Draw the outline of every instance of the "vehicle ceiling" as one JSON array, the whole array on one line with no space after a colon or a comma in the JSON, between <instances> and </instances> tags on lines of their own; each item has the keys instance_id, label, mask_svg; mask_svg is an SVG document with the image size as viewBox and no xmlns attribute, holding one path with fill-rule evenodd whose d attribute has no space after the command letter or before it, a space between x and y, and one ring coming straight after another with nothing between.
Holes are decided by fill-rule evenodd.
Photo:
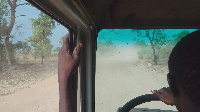
<instances>
[{"instance_id":1,"label":"vehicle ceiling","mask_svg":"<svg viewBox=\"0 0 200 112\"><path fill-rule=\"evenodd\" d=\"M200 0L26 0L33 4L36 3L35 6L42 8L49 12L59 19L58 21L62 21L66 22L70 26L75 28L78 24L81 28L80 22L84 26L94 27L98 29L109 29L142 28L199 28L200 24Z\"/></svg>"}]
</instances>

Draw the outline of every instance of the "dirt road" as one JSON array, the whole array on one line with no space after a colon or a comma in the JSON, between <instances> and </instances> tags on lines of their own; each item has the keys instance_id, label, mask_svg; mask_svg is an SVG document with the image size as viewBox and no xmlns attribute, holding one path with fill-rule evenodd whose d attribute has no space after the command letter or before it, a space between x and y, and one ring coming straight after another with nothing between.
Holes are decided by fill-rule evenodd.
<instances>
[{"instance_id":1,"label":"dirt road","mask_svg":"<svg viewBox=\"0 0 200 112\"><path fill-rule=\"evenodd\" d=\"M26 88L22 90L12 94L5 96L1 96L0 99L0 112L58 112L58 88L57 75L54 75L42 81L32 85L28 88Z\"/></svg>"},{"instance_id":2,"label":"dirt road","mask_svg":"<svg viewBox=\"0 0 200 112\"><path fill-rule=\"evenodd\" d=\"M155 89L159 89L163 87L167 87L168 86L166 78L167 71L166 68L162 68L156 67L159 69L155 69L150 64L139 61L138 60L136 51L133 51L133 49L122 49L120 50L112 51L107 54L107 56L101 56L97 55L97 61L96 86L95 84L96 92L96 103L95 107L97 112L116 112L117 109L122 106L127 102L136 97L145 94L151 94L150 90ZM176 110L176 108L171 106L166 105L162 102L150 102L152 103L147 103L137 106L137 108L149 108L153 109L172 110Z\"/></svg>"},{"instance_id":3,"label":"dirt road","mask_svg":"<svg viewBox=\"0 0 200 112\"><path fill-rule=\"evenodd\" d=\"M96 96L96 101L95 106L96 112L116 112L118 108L125 104L125 103L133 98L143 94L151 94L150 89L158 89L162 87L167 86L166 75L165 75L168 71L164 70L160 72L151 68L147 69L144 63L138 61L137 56L135 53L130 54L129 50L125 51L121 51L109 52L112 54L98 55L97 61L96 78L96 93L95 98ZM57 75L54 70L51 76L42 81L38 82L12 94L5 96L0 96L0 112L58 112L58 88ZM176 110L175 107L168 106L161 102L155 102L151 103L142 104L136 108L148 108L155 109L172 110Z\"/></svg>"}]
</instances>

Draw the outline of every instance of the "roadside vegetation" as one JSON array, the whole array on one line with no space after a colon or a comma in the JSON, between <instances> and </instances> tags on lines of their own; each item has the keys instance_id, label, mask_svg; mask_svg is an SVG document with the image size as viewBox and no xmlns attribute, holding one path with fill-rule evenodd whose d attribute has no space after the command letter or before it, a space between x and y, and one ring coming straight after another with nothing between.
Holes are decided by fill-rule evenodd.
<instances>
[{"instance_id":1,"label":"roadside vegetation","mask_svg":"<svg viewBox=\"0 0 200 112\"><path fill-rule=\"evenodd\" d=\"M132 29L128 31L116 30L106 30L102 32L98 38L97 47L98 52L96 53L105 54L106 52L110 52L114 50L118 47L120 46L122 47L124 46L119 44L132 44L132 49L136 49L137 51L138 56L139 60L144 62L144 61L148 62L148 65L160 65L167 66L167 62L172 49L178 41L179 41L185 36L191 32L188 30L182 30L182 31L172 35L166 33L165 30L166 29L138 29L140 30L134 29ZM132 37L132 40L129 40L124 43L123 40L126 36ZM119 42L119 43L115 43L112 41L119 41ZM125 37L120 37L117 35L121 35ZM120 42L121 40L123 41L121 42Z\"/></svg>"},{"instance_id":2,"label":"roadside vegetation","mask_svg":"<svg viewBox=\"0 0 200 112\"><path fill-rule=\"evenodd\" d=\"M34 80L38 80L39 78L49 76L50 72L57 73L57 54L60 49L60 47L55 48L51 43L52 30L56 28L57 23L45 14L41 12L36 19L30 18L30 22L32 23L32 27L33 35L22 41L13 42L13 39L16 38L11 32L15 29L21 35L26 32L21 31L23 25L16 23L15 20L17 18L16 13L16 8L25 5L31 5L26 2L24 4L17 0L0 0L0 8L1 6L0 15L0 76L0 85L1 89L0 94L8 94L12 92L6 92L1 88L7 88L7 85L17 86L23 83L28 83ZM163 29L142 29L140 30L132 29L130 35L138 35L132 37L133 47L137 49L138 53L138 56L141 61L145 60L146 61L153 65L167 65L167 61L170 53L175 44L184 36L190 32L186 30L184 30L181 32L170 37L166 34L165 34ZM112 39L108 39L103 36L110 35L106 33L100 36L97 45L99 55L103 55L107 52L114 51L117 47ZM64 36L62 36L59 41L61 45L62 44ZM119 34L114 29L110 31ZM23 14L20 16L24 16Z\"/></svg>"},{"instance_id":3,"label":"roadside vegetation","mask_svg":"<svg viewBox=\"0 0 200 112\"><path fill-rule=\"evenodd\" d=\"M190 33L188 30L184 30L181 32L177 34L173 35L170 37L166 34L163 33L163 30L153 29L150 29L146 30L142 30L136 31L140 36L136 38L133 39L136 40L135 44L132 46L135 47L138 49L138 56L140 60L147 60L153 65L165 65L167 66L168 59L171 52L176 43L180 40L185 36ZM139 38L144 38L144 37L146 38L147 36L148 40L149 41L146 41L138 39ZM145 33L140 33L143 31Z\"/></svg>"},{"instance_id":4,"label":"roadside vegetation","mask_svg":"<svg viewBox=\"0 0 200 112\"><path fill-rule=\"evenodd\" d=\"M0 0L0 30L0 96L5 95L11 94L18 90L29 87L30 85L46 78L53 75L57 74L57 55L60 47L54 47L51 43L52 30L55 29L58 24L55 21L45 14L41 12L36 18L29 18L32 26L33 35L27 38L26 40L14 42L13 40L18 37L16 36L24 38L26 32L23 27L27 24L21 24L17 23L15 19L19 17L22 18L27 15L22 14L17 14L17 7L22 7L20 6L26 5L32 7L30 4L24 1L16 0ZM16 34L11 33L15 32ZM62 38L63 37L57 37Z\"/></svg>"},{"instance_id":5,"label":"roadside vegetation","mask_svg":"<svg viewBox=\"0 0 200 112\"><path fill-rule=\"evenodd\" d=\"M29 62L37 62L42 64L46 62L43 61L54 60L56 60L57 54L60 48L58 47L52 50L53 46L50 39L52 35L52 31L55 27L56 22L50 18L50 17L43 13L42 12L39 14L37 19L34 19L30 18L30 21L32 24L33 35L27 39L23 41L19 41L15 42L11 41L16 37L10 33L14 30L15 30L22 36L25 32L21 30L24 26L21 24L16 24L15 19L19 16L16 16L16 8L21 6L24 5L28 5L32 6L30 4L26 2L22 3L21 1L17 0L0 0L0 8L1 6L0 15L0 66L0 73L4 72L8 70L12 67L19 64ZM26 16L22 14L21 16Z\"/></svg>"}]
</instances>

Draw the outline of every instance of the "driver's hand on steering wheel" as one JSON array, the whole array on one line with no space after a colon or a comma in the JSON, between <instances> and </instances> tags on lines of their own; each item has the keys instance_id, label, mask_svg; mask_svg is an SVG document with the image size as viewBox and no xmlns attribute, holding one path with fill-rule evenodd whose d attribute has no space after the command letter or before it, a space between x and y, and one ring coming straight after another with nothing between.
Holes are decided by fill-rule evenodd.
<instances>
[{"instance_id":1,"label":"driver's hand on steering wheel","mask_svg":"<svg viewBox=\"0 0 200 112\"><path fill-rule=\"evenodd\" d=\"M166 87L162 88L159 90L151 90L152 93L158 97L160 97L158 98L166 104L169 105L174 105L174 101L173 96L171 92L170 88L164 88Z\"/></svg>"}]
</instances>

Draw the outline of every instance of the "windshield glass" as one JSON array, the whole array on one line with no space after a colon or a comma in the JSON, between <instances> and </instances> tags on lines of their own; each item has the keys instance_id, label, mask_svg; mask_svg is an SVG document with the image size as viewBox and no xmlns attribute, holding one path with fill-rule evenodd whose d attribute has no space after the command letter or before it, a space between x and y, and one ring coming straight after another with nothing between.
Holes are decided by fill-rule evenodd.
<instances>
[{"instance_id":1,"label":"windshield glass","mask_svg":"<svg viewBox=\"0 0 200 112\"><path fill-rule=\"evenodd\" d=\"M179 40L190 32L195 31L195 29L140 29L142 30L130 29L123 30L117 29L105 29L100 31L98 35L96 63L97 63L96 69L95 90L95 106L96 112L117 112L117 109L123 106L125 103L138 96L146 94L151 94L151 90L156 90L160 89L164 87L168 87L167 79L168 67L167 68L168 58L172 49ZM155 109L167 110L177 111L175 106L171 106L167 105L162 102L153 102L142 104L136 107L139 111L146 111L149 109L153 111L161 111L159 110L152 110ZM172 112L168 111L166 112Z\"/></svg>"},{"instance_id":2,"label":"windshield glass","mask_svg":"<svg viewBox=\"0 0 200 112\"><path fill-rule=\"evenodd\" d=\"M58 103L59 99L58 95L57 60L57 54L61 46L63 36L67 34L68 30L46 15L32 6L24 0L12 0L10 4L9 3L10 0L0 0L0 22L0 86L0 112L58 112ZM13 5L12 9L10 5L11 4Z\"/></svg>"}]
</instances>

